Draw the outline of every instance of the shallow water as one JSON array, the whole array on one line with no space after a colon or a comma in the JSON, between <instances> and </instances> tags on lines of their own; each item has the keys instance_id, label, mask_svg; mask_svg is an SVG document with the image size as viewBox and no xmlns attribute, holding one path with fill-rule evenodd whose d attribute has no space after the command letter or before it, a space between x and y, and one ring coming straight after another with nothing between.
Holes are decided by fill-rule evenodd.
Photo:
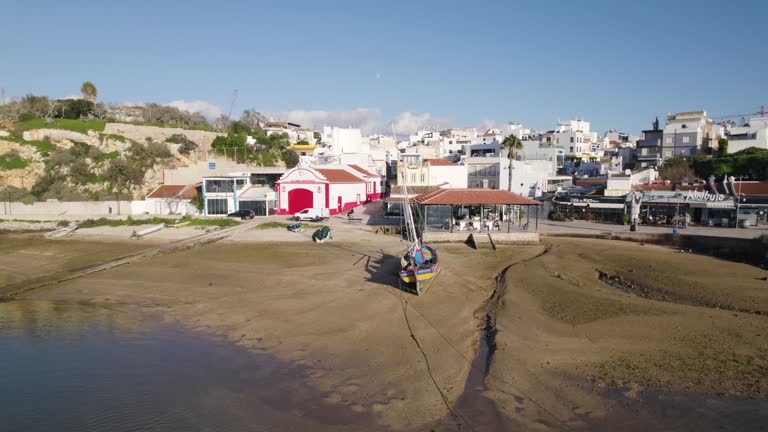
<instances>
[{"instance_id":1,"label":"shallow water","mask_svg":"<svg viewBox=\"0 0 768 432\"><path fill-rule=\"evenodd\" d=\"M248 352L230 343L155 321L137 313L80 304L23 301L0 303L0 431L177 431L200 430L223 431L259 430L370 430L373 425L369 417L322 401L323 395L307 385L304 369L281 362L266 354Z\"/></svg>"}]
</instances>

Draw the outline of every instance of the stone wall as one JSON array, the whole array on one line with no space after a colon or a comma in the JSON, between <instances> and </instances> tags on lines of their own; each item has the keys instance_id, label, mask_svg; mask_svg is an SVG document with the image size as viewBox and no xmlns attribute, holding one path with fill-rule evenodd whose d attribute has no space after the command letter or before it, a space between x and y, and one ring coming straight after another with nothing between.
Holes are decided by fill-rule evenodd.
<instances>
[{"instance_id":1,"label":"stone wall","mask_svg":"<svg viewBox=\"0 0 768 432\"><path fill-rule=\"evenodd\" d=\"M205 131L193 130L189 130L178 128L170 128L150 126L146 126L118 123L107 123L103 133L120 135L138 142L144 143L146 138L148 137L155 141L163 142L172 135L176 134L180 134L184 135L199 145L201 150L208 150L213 140L218 136L225 136L225 134Z\"/></svg>"}]
</instances>

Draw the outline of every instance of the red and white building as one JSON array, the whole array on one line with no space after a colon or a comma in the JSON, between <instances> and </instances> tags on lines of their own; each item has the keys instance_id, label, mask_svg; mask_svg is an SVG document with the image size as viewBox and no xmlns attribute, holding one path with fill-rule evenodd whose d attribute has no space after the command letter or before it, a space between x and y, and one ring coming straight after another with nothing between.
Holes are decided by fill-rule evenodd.
<instances>
[{"instance_id":1,"label":"red and white building","mask_svg":"<svg viewBox=\"0 0 768 432\"><path fill-rule=\"evenodd\" d=\"M363 177L367 184L366 201L373 201L383 197L384 184L384 180L383 176L369 172L358 165L350 164L349 167Z\"/></svg>"},{"instance_id":2,"label":"red and white building","mask_svg":"<svg viewBox=\"0 0 768 432\"><path fill-rule=\"evenodd\" d=\"M277 197L277 213L283 215L294 214L308 208L327 208L331 215L338 214L363 204L368 201L381 196L381 177L370 173L364 174L359 167L355 169L345 166L335 166L331 168L314 168L302 166L298 166L287 171L278 181L275 186ZM368 177L379 177L376 181ZM373 186L377 181L379 186Z\"/></svg>"}]
</instances>

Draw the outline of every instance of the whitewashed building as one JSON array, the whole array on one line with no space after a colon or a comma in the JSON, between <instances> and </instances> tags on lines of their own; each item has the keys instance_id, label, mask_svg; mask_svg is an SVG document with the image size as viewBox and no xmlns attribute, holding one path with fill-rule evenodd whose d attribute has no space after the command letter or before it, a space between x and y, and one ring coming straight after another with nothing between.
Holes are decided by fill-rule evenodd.
<instances>
[{"instance_id":1,"label":"whitewashed building","mask_svg":"<svg viewBox=\"0 0 768 432\"><path fill-rule=\"evenodd\" d=\"M768 149L768 118L764 117L757 117L749 120L749 122L746 126L732 127L727 134L728 144L728 153L734 153L750 147L756 147L762 149Z\"/></svg>"}]
</instances>

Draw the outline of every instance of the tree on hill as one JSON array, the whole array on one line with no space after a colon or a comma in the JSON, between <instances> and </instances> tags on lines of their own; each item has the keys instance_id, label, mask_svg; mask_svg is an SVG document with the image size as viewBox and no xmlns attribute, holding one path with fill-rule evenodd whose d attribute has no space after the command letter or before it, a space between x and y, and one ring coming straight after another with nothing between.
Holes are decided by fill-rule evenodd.
<instances>
[{"instance_id":1,"label":"tree on hill","mask_svg":"<svg viewBox=\"0 0 768 432\"><path fill-rule=\"evenodd\" d=\"M82 85L80 91L84 99L91 102L95 101L97 97L97 90L94 84L89 81L85 81Z\"/></svg>"},{"instance_id":2,"label":"tree on hill","mask_svg":"<svg viewBox=\"0 0 768 432\"><path fill-rule=\"evenodd\" d=\"M286 168L290 169L298 165L299 161L299 156L296 151L292 150L287 150L282 154L282 158L286 165Z\"/></svg>"},{"instance_id":3,"label":"tree on hill","mask_svg":"<svg viewBox=\"0 0 768 432\"><path fill-rule=\"evenodd\" d=\"M695 177L695 173L693 167L692 160L682 156L676 156L665 160L661 166L658 169L660 177L673 183L680 183L684 181L693 181Z\"/></svg>"}]
</instances>

